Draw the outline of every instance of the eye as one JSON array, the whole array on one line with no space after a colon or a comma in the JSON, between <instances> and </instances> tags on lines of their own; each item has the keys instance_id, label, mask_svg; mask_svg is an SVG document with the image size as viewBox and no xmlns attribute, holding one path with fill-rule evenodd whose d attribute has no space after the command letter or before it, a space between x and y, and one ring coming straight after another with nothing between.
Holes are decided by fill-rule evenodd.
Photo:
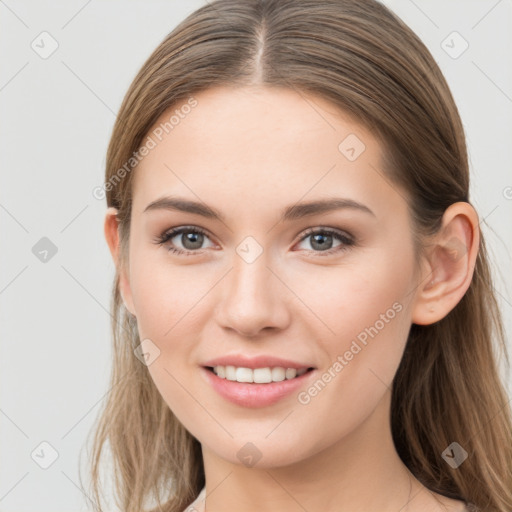
<instances>
[{"instance_id":1,"label":"eye","mask_svg":"<svg viewBox=\"0 0 512 512\"><path fill-rule=\"evenodd\" d=\"M200 228L192 226L182 226L165 232L156 239L155 243L164 246L170 242L169 246L167 247L169 251L178 254L187 254L200 253L204 242L208 237L205 231ZM183 247L176 247L174 242L171 242L174 237L178 239L177 240Z\"/></svg>"},{"instance_id":2,"label":"eye","mask_svg":"<svg viewBox=\"0 0 512 512\"><path fill-rule=\"evenodd\" d=\"M202 253L204 240L209 238L207 234L203 229L193 226L182 226L166 231L155 239L155 243L164 246L171 252L176 254L189 255L198 254ZM310 251L322 256L347 250L356 243L351 236L340 231L329 228L311 228L305 233L301 239L301 243L309 238L311 247L314 247ZM176 242L171 241L176 238L181 247L176 247ZM332 245L335 240L339 241L338 245Z\"/></svg>"},{"instance_id":3,"label":"eye","mask_svg":"<svg viewBox=\"0 0 512 512\"><path fill-rule=\"evenodd\" d=\"M300 242L310 239L310 246L313 247L313 252L317 253L322 256L331 254L347 250L352 246L356 244L352 237L340 231L329 228L312 228L307 230ZM333 240L337 240L340 242L337 246L333 246Z\"/></svg>"}]
</instances>

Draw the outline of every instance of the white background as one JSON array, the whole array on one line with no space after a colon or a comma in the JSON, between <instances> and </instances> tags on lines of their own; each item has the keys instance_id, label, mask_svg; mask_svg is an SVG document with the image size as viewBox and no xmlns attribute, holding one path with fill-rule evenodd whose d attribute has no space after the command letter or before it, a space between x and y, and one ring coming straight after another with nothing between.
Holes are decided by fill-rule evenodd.
<instances>
[{"instance_id":1,"label":"white background","mask_svg":"<svg viewBox=\"0 0 512 512\"><path fill-rule=\"evenodd\" d=\"M103 181L106 149L116 113L129 84L147 57L180 20L205 2L92 0L59 2L0 0L0 39L2 48L0 70L0 139L1 171L0 204L1 239L0 264L0 393L1 462L0 467L0 512L68 512L90 509L78 486L78 456L107 389L110 366L110 333L109 298L114 268L102 233L106 204L94 198L91 191ZM510 0L439 0L433 1L391 0L386 2L426 43L450 83L467 133L472 177L471 197L483 221L482 228L495 259L496 286L509 335L512 331L511 264L512 230L512 183L512 75L511 62L512 4ZM30 456L43 440L53 445L59 457L48 469L41 469ZM48 59L42 59L30 46L43 30L49 32L60 46ZM469 48L457 59L448 56L441 43L455 30L469 43ZM31 250L42 237L49 237L59 252L43 264ZM455 50L462 41L454 40Z\"/></svg>"}]
</instances>

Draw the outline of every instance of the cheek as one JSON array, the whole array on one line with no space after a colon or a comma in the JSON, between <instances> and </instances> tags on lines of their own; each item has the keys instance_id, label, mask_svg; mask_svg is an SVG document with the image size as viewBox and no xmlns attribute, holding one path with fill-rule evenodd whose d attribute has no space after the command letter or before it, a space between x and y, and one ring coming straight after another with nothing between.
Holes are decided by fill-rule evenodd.
<instances>
[{"instance_id":1,"label":"cheek","mask_svg":"<svg viewBox=\"0 0 512 512\"><path fill-rule=\"evenodd\" d=\"M145 337L154 338L162 341L182 338L181 334L191 322L197 322L197 316L201 310L201 298L205 296L214 284L214 277L206 271L199 271L195 265L177 265L172 263L161 248L157 251L135 253L132 260L130 280L130 285L140 333Z\"/></svg>"},{"instance_id":2,"label":"cheek","mask_svg":"<svg viewBox=\"0 0 512 512\"><path fill-rule=\"evenodd\" d=\"M326 365L319 372L318 378L298 396L299 414L315 419L306 422L304 427L314 439L316 429L321 429L324 433L318 449L324 447L355 430L369 417L390 389L402 356L410 326L409 308L401 293L407 286L403 283L382 278L378 283L365 274L366 278L353 274L345 280L345 293L341 292L325 301L323 311L335 333L322 338L323 348L327 356ZM350 293L357 289L358 293Z\"/></svg>"},{"instance_id":3,"label":"cheek","mask_svg":"<svg viewBox=\"0 0 512 512\"><path fill-rule=\"evenodd\" d=\"M337 267L319 267L303 274L294 283L294 291L308 308L304 310L307 316L307 324L319 333L323 330L321 338L325 341L327 351L332 355L349 349L352 340L358 339L363 343L378 332L380 337L392 341L393 337L380 335L397 329L404 330L399 325L407 315L403 313L407 307L407 295L412 289L411 280L412 267L410 258L406 257L399 260L392 255L381 252L379 254L367 255L355 262L351 261Z\"/></svg>"},{"instance_id":4,"label":"cheek","mask_svg":"<svg viewBox=\"0 0 512 512\"><path fill-rule=\"evenodd\" d=\"M211 316L208 305L208 294L220 277L210 269L199 270L195 265L174 265L165 259L159 250L159 257L143 255L134 255L131 278L131 287L134 304L137 314L137 326L140 339L148 339L157 346L158 357L147 367L151 377L164 400L180 420L188 424L195 418L204 416L204 410L197 408L189 393L200 398L195 388L198 382L197 347L203 327Z\"/></svg>"},{"instance_id":5,"label":"cheek","mask_svg":"<svg viewBox=\"0 0 512 512\"><path fill-rule=\"evenodd\" d=\"M148 339L157 346L158 355L148 367L149 374L163 399L176 416L190 429L189 425L196 423L198 417L203 417L204 411L199 408L191 395L196 397L197 393L194 389L197 369L193 365L193 361L196 334L200 330L197 326L204 322L203 314L201 299L207 292L207 275L203 280L193 270L193 266L179 267L165 264L162 257L159 261L152 261L148 258L142 258L138 261L134 258L133 272L131 276L131 284L134 304L137 314L137 326L140 339Z\"/></svg>"},{"instance_id":6,"label":"cheek","mask_svg":"<svg viewBox=\"0 0 512 512\"><path fill-rule=\"evenodd\" d=\"M391 384L401 359L411 324L409 300L411 291L412 259L407 255L399 261L392 253L388 255L380 253L379 257L350 268L341 268L337 271L331 271L328 287L325 280L316 281L310 278L302 283L302 294L309 290L307 302L311 309L319 314L321 322L315 318L316 331L326 357L324 372L331 392L325 393L325 405L339 400L349 407L359 407L353 397L365 398L369 406L377 401Z\"/></svg>"}]
</instances>

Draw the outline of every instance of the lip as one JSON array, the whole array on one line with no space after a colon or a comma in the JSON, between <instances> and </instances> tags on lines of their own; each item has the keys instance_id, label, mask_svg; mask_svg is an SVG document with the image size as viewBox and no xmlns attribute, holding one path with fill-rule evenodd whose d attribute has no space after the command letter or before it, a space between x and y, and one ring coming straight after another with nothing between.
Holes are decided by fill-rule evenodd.
<instances>
[{"instance_id":1,"label":"lip","mask_svg":"<svg viewBox=\"0 0 512 512\"><path fill-rule=\"evenodd\" d=\"M306 383L316 371L315 368L298 377L282 381L262 384L252 383L241 383L218 377L214 372L205 367L201 367L200 369L203 377L221 397L237 405L248 408L256 408L269 406L297 392L299 388L306 385ZM296 366L287 366L291 368Z\"/></svg>"},{"instance_id":2,"label":"lip","mask_svg":"<svg viewBox=\"0 0 512 512\"><path fill-rule=\"evenodd\" d=\"M306 363L302 363L294 361L276 357L269 355L261 355L253 357L249 357L241 355L237 355L233 354L224 356L207 361L202 364L203 367L228 366L243 367L252 369L270 367L279 367L300 369L307 368L314 368L314 365Z\"/></svg>"}]
</instances>

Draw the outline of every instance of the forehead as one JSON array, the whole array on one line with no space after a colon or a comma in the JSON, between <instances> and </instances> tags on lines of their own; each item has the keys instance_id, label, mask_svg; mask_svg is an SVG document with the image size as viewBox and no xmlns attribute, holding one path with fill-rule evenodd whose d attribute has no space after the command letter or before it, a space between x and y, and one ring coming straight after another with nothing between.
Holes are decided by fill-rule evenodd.
<instances>
[{"instance_id":1,"label":"forehead","mask_svg":"<svg viewBox=\"0 0 512 512\"><path fill-rule=\"evenodd\" d=\"M261 87L216 87L194 95L193 102L185 100L166 111L148 132L154 146L140 162L134 173L134 211L142 212L147 203L166 193L180 194L195 199L207 199L221 209L224 201L237 199L246 206L256 203L268 209L286 195L287 202L297 201L304 195L332 195L335 190L348 195L370 197L382 193L382 179L379 175L381 162L381 146L369 131L330 102L321 97L289 89Z\"/></svg>"}]
</instances>

